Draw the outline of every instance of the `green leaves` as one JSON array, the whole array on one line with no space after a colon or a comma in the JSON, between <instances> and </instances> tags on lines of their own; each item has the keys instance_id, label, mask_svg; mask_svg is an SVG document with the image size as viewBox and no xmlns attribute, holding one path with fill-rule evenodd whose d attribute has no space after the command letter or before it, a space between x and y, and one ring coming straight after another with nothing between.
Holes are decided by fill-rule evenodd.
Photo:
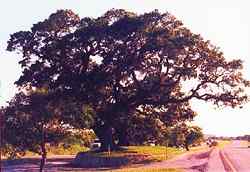
<instances>
[{"instance_id":1,"label":"green leaves","mask_svg":"<svg viewBox=\"0 0 250 172\"><path fill-rule=\"evenodd\" d=\"M69 10L58 10L57 12L50 15L48 19L47 19L42 22L38 22L36 25L35 23L31 29L33 33L37 33L46 36L45 33L56 34L54 35L59 34L65 32L70 32L70 28L78 24L79 24L80 20L79 16L74 13L73 11Z\"/></svg>"}]
</instances>

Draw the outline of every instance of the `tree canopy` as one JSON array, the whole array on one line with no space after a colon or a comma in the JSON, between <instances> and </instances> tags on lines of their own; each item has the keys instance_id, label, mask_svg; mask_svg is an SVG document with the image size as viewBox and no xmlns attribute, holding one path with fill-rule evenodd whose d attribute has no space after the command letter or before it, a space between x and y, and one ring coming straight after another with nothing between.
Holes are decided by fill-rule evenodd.
<instances>
[{"instance_id":1,"label":"tree canopy","mask_svg":"<svg viewBox=\"0 0 250 172\"><path fill-rule=\"evenodd\" d=\"M77 108L77 114L74 109L78 106L72 101L66 104L65 101L63 105L59 104L62 102L57 101L57 106L55 106L54 99L51 98L50 94L46 88L40 89L27 89L27 87L25 91L21 91L14 96L7 107L0 110L4 115L4 123L3 129L4 137L2 145L6 151L7 155L11 158L21 154L22 155L29 151L37 153L43 156L42 157L40 167L40 171L42 171L45 163L47 154L46 145L47 143L52 144L56 144L63 140L71 135L71 130L77 127L80 128L87 128L89 124L92 120L90 119L86 120L89 116L93 116L90 111L81 111ZM62 106L68 110L62 115L61 110Z\"/></svg>"},{"instance_id":2,"label":"tree canopy","mask_svg":"<svg viewBox=\"0 0 250 172\"><path fill-rule=\"evenodd\" d=\"M81 18L71 10L59 10L43 21L36 23L29 31L20 31L12 34L8 43L7 50L21 53L22 57L21 64L23 72L16 84L21 87L29 86L36 87L47 87L53 91L54 97L58 100L73 96L78 101L91 107L95 113L95 124L92 126L104 145L111 144L112 136L108 135L114 131L119 135L125 136L130 124L130 119L141 115L152 116L160 120L167 125L176 120L193 118L195 114L189 104L191 99L196 99L212 103L219 106L228 106L235 107L247 101L247 96L243 90L249 86L249 81L243 78L242 73L243 64L241 60L227 60L219 49L208 41L204 40L200 35L193 33L184 26L182 22L169 13L161 13L156 10L148 13L138 14L120 9L111 9L101 16L96 18L87 17Z\"/></svg>"},{"instance_id":3,"label":"tree canopy","mask_svg":"<svg viewBox=\"0 0 250 172\"><path fill-rule=\"evenodd\" d=\"M46 160L46 143L56 143L64 138L67 134L66 126L64 129L62 126L59 118L55 117L50 110L49 103L46 94L35 92L37 93L30 93L30 95L27 95L22 92L16 94L14 98L10 101L8 106L3 109L4 115L4 126L3 130L4 136L4 146L10 155L25 154L26 151L34 152L42 155L40 166L40 171L42 171Z\"/></svg>"}]
</instances>

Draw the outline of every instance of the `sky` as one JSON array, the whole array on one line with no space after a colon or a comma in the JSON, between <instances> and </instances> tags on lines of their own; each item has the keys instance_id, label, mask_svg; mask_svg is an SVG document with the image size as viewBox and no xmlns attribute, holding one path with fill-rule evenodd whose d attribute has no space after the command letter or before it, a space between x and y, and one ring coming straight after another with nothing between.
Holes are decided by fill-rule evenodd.
<instances>
[{"instance_id":1,"label":"sky","mask_svg":"<svg viewBox=\"0 0 250 172\"><path fill-rule=\"evenodd\" d=\"M10 34L22 30L29 30L34 24L47 18L52 13L59 9L71 9L81 17L91 16L96 17L101 15L111 8L122 8L139 14L157 9L161 12L169 12L179 19L183 21L184 25L189 28L192 32L201 34L207 40L209 40L223 51L227 59L239 58L243 60L245 68L243 72L245 77L250 79L250 58L248 58L250 54L250 4L244 0L216 0L187 0L105 0L93 0L89 1L79 0L42 0L38 1L30 0L23 0L21 1L11 0L1 2L0 11L0 19L1 23L0 30L0 105L5 105L11 98L17 90L13 83L17 80L21 73L21 69L17 62L19 58L17 54L5 51ZM242 109L217 108L209 104L203 103L199 101L192 101L192 107L199 114L193 122L203 128L204 133L209 134L213 134L219 136L235 136L239 135L250 134L250 104L246 104Z\"/></svg>"}]
</instances>

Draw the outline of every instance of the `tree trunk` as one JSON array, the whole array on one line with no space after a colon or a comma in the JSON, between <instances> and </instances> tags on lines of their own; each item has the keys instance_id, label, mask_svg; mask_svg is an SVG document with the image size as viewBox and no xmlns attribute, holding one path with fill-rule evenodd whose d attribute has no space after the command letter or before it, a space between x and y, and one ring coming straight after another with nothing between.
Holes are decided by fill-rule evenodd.
<instances>
[{"instance_id":1,"label":"tree trunk","mask_svg":"<svg viewBox=\"0 0 250 172\"><path fill-rule=\"evenodd\" d=\"M126 130L127 129L123 129L123 130L118 131L117 135L118 137L119 143L118 141L118 146L129 146L129 143L128 134Z\"/></svg>"},{"instance_id":2,"label":"tree trunk","mask_svg":"<svg viewBox=\"0 0 250 172\"><path fill-rule=\"evenodd\" d=\"M99 136L100 138L101 144L101 146L100 150L103 151L109 151L109 150L111 151L116 149L117 147L115 143L114 144L113 132L113 128L110 126L106 126L103 128L103 132L101 136Z\"/></svg>"},{"instance_id":3,"label":"tree trunk","mask_svg":"<svg viewBox=\"0 0 250 172\"><path fill-rule=\"evenodd\" d=\"M95 126L94 129L95 133L100 140L101 144L101 146L99 150L100 151L109 151L109 150L111 151L116 149L117 147L117 146L114 141L114 131L113 126L108 123L104 123L104 124L101 125L101 124Z\"/></svg>"},{"instance_id":4,"label":"tree trunk","mask_svg":"<svg viewBox=\"0 0 250 172\"><path fill-rule=\"evenodd\" d=\"M189 145L186 141L185 146L186 150L189 151Z\"/></svg>"},{"instance_id":5,"label":"tree trunk","mask_svg":"<svg viewBox=\"0 0 250 172\"><path fill-rule=\"evenodd\" d=\"M40 163L40 168L39 172L43 172L43 171L46 161L47 154L45 144L45 135L44 126L42 129L42 139L41 143L40 147L41 145L41 150L42 154L41 155L42 157Z\"/></svg>"},{"instance_id":6,"label":"tree trunk","mask_svg":"<svg viewBox=\"0 0 250 172\"><path fill-rule=\"evenodd\" d=\"M40 170L38 171L42 172L43 172L43 171L46 161L47 154L45 148L41 148L45 150L42 152L42 156L40 164ZM44 145L44 147L45 147L45 146Z\"/></svg>"}]
</instances>

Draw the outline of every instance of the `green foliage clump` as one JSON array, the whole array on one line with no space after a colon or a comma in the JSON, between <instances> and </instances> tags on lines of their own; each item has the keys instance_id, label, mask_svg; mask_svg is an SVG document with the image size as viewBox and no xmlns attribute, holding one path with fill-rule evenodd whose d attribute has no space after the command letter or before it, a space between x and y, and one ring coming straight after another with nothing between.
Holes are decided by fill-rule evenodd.
<instances>
[{"instance_id":1,"label":"green foliage clump","mask_svg":"<svg viewBox=\"0 0 250 172\"><path fill-rule=\"evenodd\" d=\"M47 148L48 152L48 155L75 155L79 152L84 152L89 150L90 149L79 144L73 144L65 146L64 144L60 144L57 146L51 146Z\"/></svg>"}]
</instances>

